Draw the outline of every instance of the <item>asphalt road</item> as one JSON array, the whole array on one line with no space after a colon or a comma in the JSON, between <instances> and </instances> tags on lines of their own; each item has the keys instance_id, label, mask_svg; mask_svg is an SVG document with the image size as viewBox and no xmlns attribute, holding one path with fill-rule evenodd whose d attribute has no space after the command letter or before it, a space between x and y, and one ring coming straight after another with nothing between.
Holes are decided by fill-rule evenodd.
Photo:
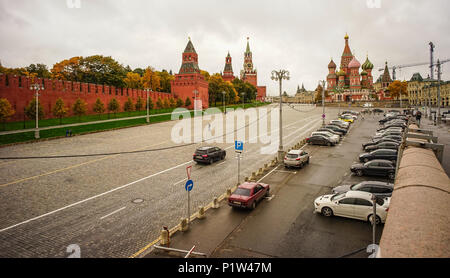
<instances>
[{"instance_id":1,"label":"asphalt road","mask_svg":"<svg viewBox=\"0 0 450 278\"><path fill-rule=\"evenodd\" d=\"M212 201L213 197L220 195L237 182L237 163L234 157L233 143L214 144L227 150L226 160L212 165L198 165L192 162L192 155L198 146L207 144L198 144L151 152L105 156L47 159L13 160L0 160L0 257L68 257L67 247L72 244L80 245L81 257L129 257L157 237L162 226L172 227L178 224L181 217L187 217L186 193L184 186L186 175L185 166L192 165L192 178L196 184L191 194L191 206L193 210ZM28 144L23 144L0 148L0 157L104 153L162 148L176 145L171 141L171 129L178 121L173 121L150 125ZM286 147L296 143L321 124L321 108L298 106L295 110L285 106L283 112L283 140ZM254 144L246 144L241 165L241 177L248 176L273 158L276 154L263 154L259 151L264 144L259 142ZM337 115L337 109L328 109L326 114L330 117Z\"/></svg>"},{"instance_id":2,"label":"asphalt road","mask_svg":"<svg viewBox=\"0 0 450 278\"><path fill-rule=\"evenodd\" d=\"M313 200L321 195L330 193L333 187L343 184L351 184L366 180L387 180L382 178L364 177L358 177L351 174L350 166L358 160L358 155L362 152L361 143L368 141L375 132L378 124L377 117L367 116L365 120L360 119L354 124L346 137L336 147L314 146L308 145L303 148L311 155L310 164L299 170L286 170L282 168L261 181L271 185L273 198L263 201L257 209L241 219L238 227L230 233L220 246L213 251L211 257L279 257L310 258L367 257L371 254L366 253L367 246L372 243L372 227L367 222L339 217L328 218L314 212ZM376 239L380 240L383 224L377 228ZM236 213L229 207L231 216Z\"/></svg>"}]
</instances>

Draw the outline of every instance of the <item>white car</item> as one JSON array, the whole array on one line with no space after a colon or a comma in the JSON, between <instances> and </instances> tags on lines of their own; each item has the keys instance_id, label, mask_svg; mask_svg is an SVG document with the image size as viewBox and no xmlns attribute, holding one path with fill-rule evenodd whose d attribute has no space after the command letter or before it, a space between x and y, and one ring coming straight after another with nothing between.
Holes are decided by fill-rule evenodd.
<instances>
[{"instance_id":1,"label":"white car","mask_svg":"<svg viewBox=\"0 0 450 278\"><path fill-rule=\"evenodd\" d=\"M372 222L373 209L372 194L368 192L360 191L346 191L348 192L320 196L314 201L315 211L327 217L335 215L338 216L356 219ZM385 223L387 215L389 209L390 197L383 198L377 198L376 215L376 224Z\"/></svg>"},{"instance_id":2,"label":"white car","mask_svg":"<svg viewBox=\"0 0 450 278\"><path fill-rule=\"evenodd\" d=\"M357 115L352 114L348 113L344 114L341 114L341 118L342 117L347 115L351 117L355 120L357 120L358 116L357 118Z\"/></svg>"},{"instance_id":3,"label":"white car","mask_svg":"<svg viewBox=\"0 0 450 278\"><path fill-rule=\"evenodd\" d=\"M330 124L334 124L335 123L339 125L344 126L347 128L349 128L350 123L340 120L332 120L331 119Z\"/></svg>"},{"instance_id":4,"label":"white car","mask_svg":"<svg viewBox=\"0 0 450 278\"><path fill-rule=\"evenodd\" d=\"M380 131L376 132L375 136L381 136L387 132L394 132L403 133L403 129L401 128L394 127L390 127L390 128Z\"/></svg>"},{"instance_id":5,"label":"white car","mask_svg":"<svg viewBox=\"0 0 450 278\"><path fill-rule=\"evenodd\" d=\"M312 132L311 136L318 135L323 135L327 137L335 143L339 143L340 140L340 136L335 134L330 133L332 132L322 131L315 131L317 132Z\"/></svg>"}]
</instances>

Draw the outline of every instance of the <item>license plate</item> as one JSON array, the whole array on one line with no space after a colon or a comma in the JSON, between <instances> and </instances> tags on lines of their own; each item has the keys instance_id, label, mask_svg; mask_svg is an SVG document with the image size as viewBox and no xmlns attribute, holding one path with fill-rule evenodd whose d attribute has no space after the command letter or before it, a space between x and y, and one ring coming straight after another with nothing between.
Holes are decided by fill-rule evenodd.
<instances>
[{"instance_id":1,"label":"license plate","mask_svg":"<svg viewBox=\"0 0 450 278\"><path fill-rule=\"evenodd\" d=\"M232 202L235 204L240 205L242 203L234 201Z\"/></svg>"},{"instance_id":2,"label":"license plate","mask_svg":"<svg viewBox=\"0 0 450 278\"><path fill-rule=\"evenodd\" d=\"M196 156L197 159L202 159L202 156Z\"/></svg>"}]
</instances>

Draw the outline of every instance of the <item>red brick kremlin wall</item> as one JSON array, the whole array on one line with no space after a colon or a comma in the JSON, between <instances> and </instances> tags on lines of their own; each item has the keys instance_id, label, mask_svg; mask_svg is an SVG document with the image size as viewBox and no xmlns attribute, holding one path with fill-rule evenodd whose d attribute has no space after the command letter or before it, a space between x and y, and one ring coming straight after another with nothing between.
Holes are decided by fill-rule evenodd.
<instances>
[{"instance_id":1,"label":"red brick kremlin wall","mask_svg":"<svg viewBox=\"0 0 450 278\"><path fill-rule=\"evenodd\" d=\"M139 95L143 100L143 111L145 108L146 91L140 89L120 88L116 88L112 86L57 80L36 78L34 83L44 84L44 90L40 92L39 101L42 105L45 113L45 118L53 118L52 109L58 98L62 98L66 107L70 107L68 116L72 115L72 106L78 97L82 99L87 103L87 114L94 114L93 109L94 104L98 97L104 104L106 114L107 110L107 106L110 100L115 97L121 106L119 111L123 111L123 106L129 96L135 104ZM35 96L35 91L30 91L31 80L25 76L21 76L0 74L0 98L6 98L16 112L10 121L24 120L24 109ZM167 99L175 95L170 93L154 92L149 93L155 107L158 98Z\"/></svg>"}]
</instances>

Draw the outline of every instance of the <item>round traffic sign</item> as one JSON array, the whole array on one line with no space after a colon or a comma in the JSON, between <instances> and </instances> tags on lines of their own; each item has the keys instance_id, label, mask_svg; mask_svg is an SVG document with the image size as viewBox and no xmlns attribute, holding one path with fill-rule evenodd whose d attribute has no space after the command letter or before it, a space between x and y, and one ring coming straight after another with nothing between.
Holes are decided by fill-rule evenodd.
<instances>
[{"instance_id":1,"label":"round traffic sign","mask_svg":"<svg viewBox=\"0 0 450 278\"><path fill-rule=\"evenodd\" d=\"M322 114L322 118L325 118L325 114Z\"/></svg>"},{"instance_id":2,"label":"round traffic sign","mask_svg":"<svg viewBox=\"0 0 450 278\"><path fill-rule=\"evenodd\" d=\"M185 185L185 190L189 192L190 191L192 190L193 186L193 182L192 180L188 180Z\"/></svg>"}]
</instances>

